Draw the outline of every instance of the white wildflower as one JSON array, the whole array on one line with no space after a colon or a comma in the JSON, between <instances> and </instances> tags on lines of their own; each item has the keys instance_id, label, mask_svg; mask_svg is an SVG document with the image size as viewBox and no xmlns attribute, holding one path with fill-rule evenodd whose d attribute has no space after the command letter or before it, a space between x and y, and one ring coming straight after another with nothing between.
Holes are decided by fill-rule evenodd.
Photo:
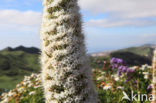
<instances>
[{"instance_id":1,"label":"white wildflower","mask_svg":"<svg viewBox=\"0 0 156 103\"><path fill-rule=\"evenodd\" d=\"M108 85L107 85L102 88L105 90L107 90L112 88L112 86Z\"/></svg>"},{"instance_id":2,"label":"white wildflower","mask_svg":"<svg viewBox=\"0 0 156 103\"><path fill-rule=\"evenodd\" d=\"M40 85L36 86L33 87L36 89L42 86Z\"/></svg>"},{"instance_id":3,"label":"white wildflower","mask_svg":"<svg viewBox=\"0 0 156 103\"><path fill-rule=\"evenodd\" d=\"M22 85L20 84L18 84L17 83L16 88L18 88Z\"/></svg>"},{"instance_id":4,"label":"white wildflower","mask_svg":"<svg viewBox=\"0 0 156 103\"><path fill-rule=\"evenodd\" d=\"M143 65L142 65L140 69L144 71L145 70L153 67L151 66L150 66L147 64Z\"/></svg>"},{"instance_id":5,"label":"white wildflower","mask_svg":"<svg viewBox=\"0 0 156 103\"><path fill-rule=\"evenodd\" d=\"M15 93L16 92L9 91L8 96L10 97L14 95Z\"/></svg>"},{"instance_id":6,"label":"white wildflower","mask_svg":"<svg viewBox=\"0 0 156 103\"><path fill-rule=\"evenodd\" d=\"M125 90L124 89L124 87L120 86L118 86L117 89Z\"/></svg>"},{"instance_id":7,"label":"white wildflower","mask_svg":"<svg viewBox=\"0 0 156 103\"><path fill-rule=\"evenodd\" d=\"M101 76L96 79L98 80L101 81L99 80L104 80L105 77L103 76Z\"/></svg>"},{"instance_id":8,"label":"white wildflower","mask_svg":"<svg viewBox=\"0 0 156 103\"><path fill-rule=\"evenodd\" d=\"M1 103L8 103L9 101L8 97L7 99L6 97L4 100L0 102Z\"/></svg>"},{"instance_id":9,"label":"white wildflower","mask_svg":"<svg viewBox=\"0 0 156 103\"><path fill-rule=\"evenodd\" d=\"M115 81L119 81L120 79L120 78L116 73L115 75L111 75L111 76Z\"/></svg>"},{"instance_id":10,"label":"white wildflower","mask_svg":"<svg viewBox=\"0 0 156 103\"><path fill-rule=\"evenodd\" d=\"M24 87L20 87L22 88L18 88L17 90L19 93L23 93L21 92L25 91Z\"/></svg>"},{"instance_id":11,"label":"white wildflower","mask_svg":"<svg viewBox=\"0 0 156 103\"><path fill-rule=\"evenodd\" d=\"M33 91L28 94L30 95L35 95L36 93L37 92Z\"/></svg>"}]
</instances>

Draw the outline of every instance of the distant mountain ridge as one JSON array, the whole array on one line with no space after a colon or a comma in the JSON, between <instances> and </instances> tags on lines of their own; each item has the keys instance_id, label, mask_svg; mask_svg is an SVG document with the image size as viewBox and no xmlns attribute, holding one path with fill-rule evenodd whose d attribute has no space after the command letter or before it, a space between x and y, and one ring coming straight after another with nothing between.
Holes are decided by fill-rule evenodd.
<instances>
[{"instance_id":1,"label":"distant mountain ridge","mask_svg":"<svg viewBox=\"0 0 156 103\"><path fill-rule=\"evenodd\" d=\"M150 59L152 58L154 49L155 46L151 44L145 44L147 45L143 45L138 47L131 47L119 50L115 51L116 52L128 52L136 54L142 56L144 56Z\"/></svg>"},{"instance_id":2,"label":"distant mountain ridge","mask_svg":"<svg viewBox=\"0 0 156 103\"><path fill-rule=\"evenodd\" d=\"M11 51L9 52L14 51L22 51L27 53L38 54L40 53L40 49L39 49L35 47L29 47L19 46L15 48L8 47L2 50L3 51Z\"/></svg>"},{"instance_id":3,"label":"distant mountain ridge","mask_svg":"<svg viewBox=\"0 0 156 103\"><path fill-rule=\"evenodd\" d=\"M145 44L141 46L146 46L154 48L156 45L154 44Z\"/></svg>"},{"instance_id":4,"label":"distant mountain ridge","mask_svg":"<svg viewBox=\"0 0 156 103\"><path fill-rule=\"evenodd\" d=\"M153 53L155 45L150 44L146 44L141 46L135 47L131 47L123 49L112 51L107 52L103 52L95 53L91 54L91 57L98 58L103 58L103 60L106 58L111 58L115 57L123 59L125 62L131 66L137 65L140 66L144 64L148 64L151 65L152 61Z\"/></svg>"},{"instance_id":5,"label":"distant mountain ridge","mask_svg":"<svg viewBox=\"0 0 156 103\"><path fill-rule=\"evenodd\" d=\"M126 48L122 49L115 50L109 51L100 52L94 53L89 54L94 57L101 56L107 56L114 52L129 52L143 56L149 57L148 56L151 58L151 56L152 56L155 45L153 44L145 44L141 46L131 47Z\"/></svg>"}]
</instances>

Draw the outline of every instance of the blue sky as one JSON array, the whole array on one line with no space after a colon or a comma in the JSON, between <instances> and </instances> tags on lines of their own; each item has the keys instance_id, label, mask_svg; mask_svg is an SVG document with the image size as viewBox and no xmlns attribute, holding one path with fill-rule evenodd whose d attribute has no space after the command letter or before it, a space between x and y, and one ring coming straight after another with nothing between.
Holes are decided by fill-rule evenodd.
<instances>
[{"instance_id":1,"label":"blue sky","mask_svg":"<svg viewBox=\"0 0 156 103\"><path fill-rule=\"evenodd\" d=\"M79 0L79 4L81 9L82 16L84 23L83 22L84 33L86 37L86 42L87 48L89 52L95 52L111 50L123 48L131 46L137 46L148 43L156 43L156 0ZM0 50L8 46L15 47L21 45L30 47L31 46L40 47L40 42L39 33L41 21L42 13L42 0L0 0Z\"/></svg>"}]
</instances>

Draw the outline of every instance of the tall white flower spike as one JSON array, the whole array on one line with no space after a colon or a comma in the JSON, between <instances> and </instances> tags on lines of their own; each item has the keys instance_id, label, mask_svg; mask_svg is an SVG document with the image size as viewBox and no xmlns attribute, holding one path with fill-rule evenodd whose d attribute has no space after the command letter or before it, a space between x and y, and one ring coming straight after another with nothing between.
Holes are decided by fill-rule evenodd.
<instances>
[{"instance_id":1,"label":"tall white flower spike","mask_svg":"<svg viewBox=\"0 0 156 103\"><path fill-rule=\"evenodd\" d=\"M153 64L152 62L153 70L153 75L152 88L153 86L152 91L153 99L155 99L151 102L154 103L156 103L156 46L155 49L153 53Z\"/></svg>"},{"instance_id":2,"label":"tall white flower spike","mask_svg":"<svg viewBox=\"0 0 156 103\"><path fill-rule=\"evenodd\" d=\"M43 5L45 6L44 7L41 31L42 49L41 61L42 67L42 84L43 84L46 103L97 103L97 95L94 89L94 88L91 76L91 71L89 66L88 66L86 53L84 41L84 36L82 32L81 17L80 13L79 12L79 8L77 2L77 0L44 0Z\"/></svg>"}]
</instances>

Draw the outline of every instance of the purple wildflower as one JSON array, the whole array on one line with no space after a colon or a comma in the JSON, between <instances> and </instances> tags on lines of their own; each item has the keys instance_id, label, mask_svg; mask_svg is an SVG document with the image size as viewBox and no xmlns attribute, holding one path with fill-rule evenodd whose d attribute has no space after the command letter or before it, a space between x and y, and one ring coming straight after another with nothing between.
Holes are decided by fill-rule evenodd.
<instances>
[{"instance_id":1,"label":"purple wildflower","mask_svg":"<svg viewBox=\"0 0 156 103\"><path fill-rule=\"evenodd\" d=\"M135 70L130 68L128 68L126 72L127 72L127 76L128 75L135 72Z\"/></svg>"},{"instance_id":2,"label":"purple wildflower","mask_svg":"<svg viewBox=\"0 0 156 103\"><path fill-rule=\"evenodd\" d=\"M116 63L116 58L113 57L111 60L111 64Z\"/></svg>"},{"instance_id":3,"label":"purple wildflower","mask_svg":"<svg viewBox=\"0 0 156 103\"><path fill-rule=\"evenodd\" d=\"M126 79L124 83L127 83L129 81L127 80Z\"/></svg>"},{"instance_id":4,"label":"purple wildflower","mask_svg":"<svg viewBox=\"0 0 156 103\"><path fill-rule=\"evenodd\" d=\"M119 66L118 69L117 73L119 77L120 75L121 77L122 73L121 75L123 67L124 66Z\"/></svg>"},{"instance_id":5,"label":"purple wildflower","mask_svg":"<svg viewBox=\"0 0 156 103\"><path fill-rule=\"evenodd\" d=\"M152 86L150 84L147 88L147 90L151 90L152 88Z\"/></svg>"},{"instance_id":6,"label":"purple wildflower","mask_svg":"<svg viewBox=\"0 0 156 103\"><path fill-rule=\"evenodd\" d=\"M122 72L126 72L127 71L127 67L125 66L123 66Z\"/></svg>"},{"instance_id":7,"label":"purple wildflower","mask_svg":"<svg viewBox=\"0 0 156 103\"><path fill-rule=\"evenodd\" d=\"M118 58L113 57L110 62L111 62L112 66L112 69L118 68L122 63L123 65L123 60Z\"/></svg>"},{"instance_id":8,"label":"purple wildflower","mask_svg":"<svg viewBox=\"0 0 156 103\"><path fill-rule=\"evenodd\" d=\"M123 60L118 58L113 57L111 61L111 64L117 63L118 64L122 64L123 62Z\"/></svg>"},{"instance_id":9,"label":"purple wildflower","mask_svg":"<svg viewBox=\"0 0 156 103\"><path fill-rule=\"evenodd\" d=\"M133 81L134 84L137 84L137 81Z\"/></svg>"},{"instance_id":10,"label":"purple wildflower","mask_svg":"<svg viewBox=\"0 0 156 103\"><path fill-rule=\"evenodd\" d=\"M121 67L117 68L121 70L121 72L125 73L127 70L127 66L119 66Z\"/></svg>"},{"instance_id":11,"label":"purple wildflower","mask_svg":"<svg viewBox=\"0 0 156 103\"><path fill-rule=\"evenodd\" d=\"M120 66L119 65L118 70L122 71L123 67L124 66Z\"/></svg>"},{"instance_id":12,"label":"purple wildflower","mask_svg":"<svg viewBox=\"0 0 156 103\"><path fill-rule=\"evenodd\" d=\"M118 58L116 58L116 62L119 64L123 64L123 60Z\"/></svg>"},{"instance_id":13,"label":"purple wildflower","mask_svg":"<svg viewBox=\"0 0 156 103\"><path fill-rule=\"evenodd\" d=\"M118 76L121 76L122 75L120 70L117 71Z\"/></svg>"},{"instance_id":14,"label":"purple wildflower","mask_svg":"<svg viewBox=\"0 0 156 103\"><path fill-rule=\"evenodd\" d=\"M133 74L136 72L135 69L128 68L123 60L119 58L114 58L116 57L112 58L111 62L110 60L112 66L112 70L113 69L117 68L117 72L118 76L121 76L123 72L124 73L127 75L127 79L125 81L126 84L127 82L132 80L133 78Z\"/></svg>"},{"instance_id":15,"label":"purple wildflower","mask_svg":"<svg viewBox=\"0 0 156 103\"><path fill-rule=\"evenodd\" d=\"M112 64L112 69L114 69L118 67L118 65L116 64Z\"/></svg>"}]
</instances>

